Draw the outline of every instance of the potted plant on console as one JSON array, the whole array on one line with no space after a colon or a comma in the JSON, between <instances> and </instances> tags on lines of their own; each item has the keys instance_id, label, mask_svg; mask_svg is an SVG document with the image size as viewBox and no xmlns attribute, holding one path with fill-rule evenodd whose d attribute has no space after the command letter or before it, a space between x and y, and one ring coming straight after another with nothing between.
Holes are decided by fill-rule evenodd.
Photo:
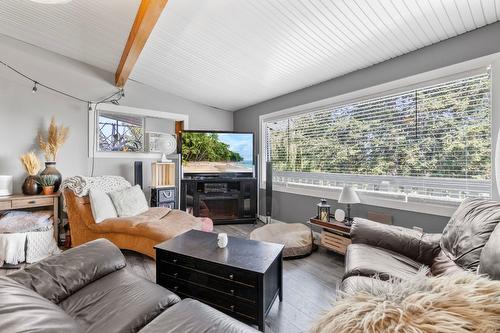
<instances>
[{"instance_id":1,"label":"potted plant on console","mask_svg":"<svg viewBox=\"0 0 500 333\"><path fill-rule=\"evenodd\" d=\"M47 174L49 175L41 175L37 177L37 182L42 188L42 193L45 195L50 195L54 193L55 188L55 184L58 179L59 178L55 175Z\"/></svg>"},{"instance_id":2,"label":"potted plant on console","mask_svg":"<svg viewBox=\"0 0 500 333\"><path fill-rule=\"evenodd\" d=\"M60 172L55 168L56 162L56 157L57 153L67 139L69 134L69 128L62 125L58 127L53 116L49 125L47 138L45 140L42 134L39 134L38 141L40 148L44 154L46 160L45 165L45 169L41 172L40 176L48 175L52 175L56 177L53 191L57 192L61 184L62 180L62 176Z\"/></svg>"}]
</instances>

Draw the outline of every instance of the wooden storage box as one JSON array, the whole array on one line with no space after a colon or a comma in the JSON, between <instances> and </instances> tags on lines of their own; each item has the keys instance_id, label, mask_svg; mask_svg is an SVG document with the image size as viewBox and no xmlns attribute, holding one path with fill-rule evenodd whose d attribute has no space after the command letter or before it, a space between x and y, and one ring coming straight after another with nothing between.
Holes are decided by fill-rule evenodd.
<instances>
[{"instance_id":1,"label":"wooden storage box","mask_svg":"<svg viewBox=\"0 0 500 333\"><path fill-rule=\"evenodd\" d=\"M151 175L152 181L151 187L170 187L175 186L175 163L169 162L165 163L161 162L153 162L152 165L152 171Z\"/></svg>"},{"instance_id":2,"label":"wooden storage box","mask_svg":"<svg viewBox=\"0 0 500 333\"><path fill-rule=\"evenodd\" d=\"M337 234L329 231L323 230L321 236L321 241L322 245L331 250L340 254L345 255L347 248L347 246L351 244L351 239L348 238L342 235Z\"/></svg>"}]
</instances>

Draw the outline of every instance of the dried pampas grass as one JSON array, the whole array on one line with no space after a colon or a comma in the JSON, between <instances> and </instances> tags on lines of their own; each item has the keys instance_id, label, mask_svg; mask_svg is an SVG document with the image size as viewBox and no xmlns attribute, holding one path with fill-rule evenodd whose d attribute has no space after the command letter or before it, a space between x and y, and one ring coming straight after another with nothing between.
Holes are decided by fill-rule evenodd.
<instances>
[{"instance_id":1,"label":"dried pampas grass","mask_svg":"<svg viewBox=\"0 0 500 333\"><path fill-rule=\"evenodd\" d=\"M40 162L38 158L33 151L32 151L20 156L20 159L22 164L27 172L30 176L34 176L37 175L40 169Z\"/></svg>"},{"instance_id":2,"label":"dried pampas grass","mask_svg":"<svg viewBox=\"0 0 500 333\"><path fill-rule=\"evenodd\" d=\"M38 141L40 148L44 154L46 161L55 161L57 153L61 147L66 141L69 135L69 128L62 125L58 127L55 122L55 118L53 116L49 125L47 139L44 139L40 133L38 137Z\"/></svg>"},{"instance_id":3,"label":"dried pampas grass","mask_svg":"<svg viewBox=\"0 0 500 333\"><path fill-rule=\"evenodd\" d=\"M321 318L311 332L318 333L381 333L385 332L412 333L500 333L500 281L493 281L475 274L464 272L449 276L427 277L422 272L410 280L397 283L372 283L372 290L356 290L346 293L341 292L333 308Z\"/></svg>"}]
</instances>

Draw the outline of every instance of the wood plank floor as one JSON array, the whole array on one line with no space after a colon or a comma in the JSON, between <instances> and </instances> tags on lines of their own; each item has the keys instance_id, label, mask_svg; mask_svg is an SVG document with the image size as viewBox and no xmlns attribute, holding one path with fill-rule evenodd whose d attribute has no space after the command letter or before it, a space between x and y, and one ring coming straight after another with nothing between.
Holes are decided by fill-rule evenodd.
<instances>
[{"instance_id":1,"label":"wood plank floor","mask_svg":"<svg viewBox=\"0 0 500 333\"><path fill-rule=\"evenodd\" d=\"M344 257L320 248L309 257L293 260L284 260L284 297L283 302L276 301L266 319L266 332L277 333L286 333L307 332L311 327L318 316L324 311L330 308L335 296L337 285L341 280L344 269ZM137 274L145 277L153 281L155 280L155 265L154 261L140 254L129 251L125 251L127 262ZM260 223L255 226L251 224L237 225L228 225L216 226L214 232L225 232L232 236L247 238L252 230L263 225Z\"/></svg>"},{"instance_id":2,"label":"wood plank floor","mask_svg":"<svg viewBox=\"0 0 500 333\"><path fill-rule=\"evenodd\" d=\"M330 308L335 296L337 285L341 280L344 269L344 257L321 248L310 256L300 259L284 261L284 297L283 302L276 301L266 319L266 332L277 333L286 333L307 332L321 313ZM141 254L130 251L124 251L128 265L136 274L155 282L155 261ZM251 224L241 225L227 225L214 227L216 232L225 232L232 236L247 238L252 230L263 225L260 223L255 226ZM13 270L0 269L0 275L7 274Z\"/></svg>"}]
</instances>

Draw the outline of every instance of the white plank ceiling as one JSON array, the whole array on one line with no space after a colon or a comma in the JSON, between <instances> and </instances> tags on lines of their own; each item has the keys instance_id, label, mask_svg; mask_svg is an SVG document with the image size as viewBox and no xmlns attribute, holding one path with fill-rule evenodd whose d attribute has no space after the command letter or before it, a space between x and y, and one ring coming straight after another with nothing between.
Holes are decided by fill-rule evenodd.
<instances>
[{"instance_id":1,"label":"white plank ceiling","mask_svg":"<svg viewBox=\"0 0 500 333\"><path fill-rule=\"evenodd\" d=\"M76 0L63 4L52 5L36 3L28 0L0 0L0 33L83 62L114 73L118 65L138 8L141 0Z\"/></svg>"},{"instance_id":2,"label":"white plank ceiling","mask_svg":"<svg viewBox=\"0 0 500 333\"><path fill-rule=\"evenodd\" d=\"M352 72L500 20L500 0L170 0L148 41L131 75L132 79L201 103L228 110L235 110ZM0 33L7 35L112 72L116 69L138 7L140 0L75 0L63 5L44 5L25 0L0 0Z\"/></svg>"},{"instance_id":3,"label":"white plank ceiling","mask_svg":"<svg viewBox=\"0 0 500 333\"><path fill-rule=\"evenodd\" d=\"M383 61L497 21L500 17L500 0L275 0L170 0L151 36L132 73L133 79L174 93L199 102L228 110L234 110L294 91Z\"/></svg>"}]
</instances>

